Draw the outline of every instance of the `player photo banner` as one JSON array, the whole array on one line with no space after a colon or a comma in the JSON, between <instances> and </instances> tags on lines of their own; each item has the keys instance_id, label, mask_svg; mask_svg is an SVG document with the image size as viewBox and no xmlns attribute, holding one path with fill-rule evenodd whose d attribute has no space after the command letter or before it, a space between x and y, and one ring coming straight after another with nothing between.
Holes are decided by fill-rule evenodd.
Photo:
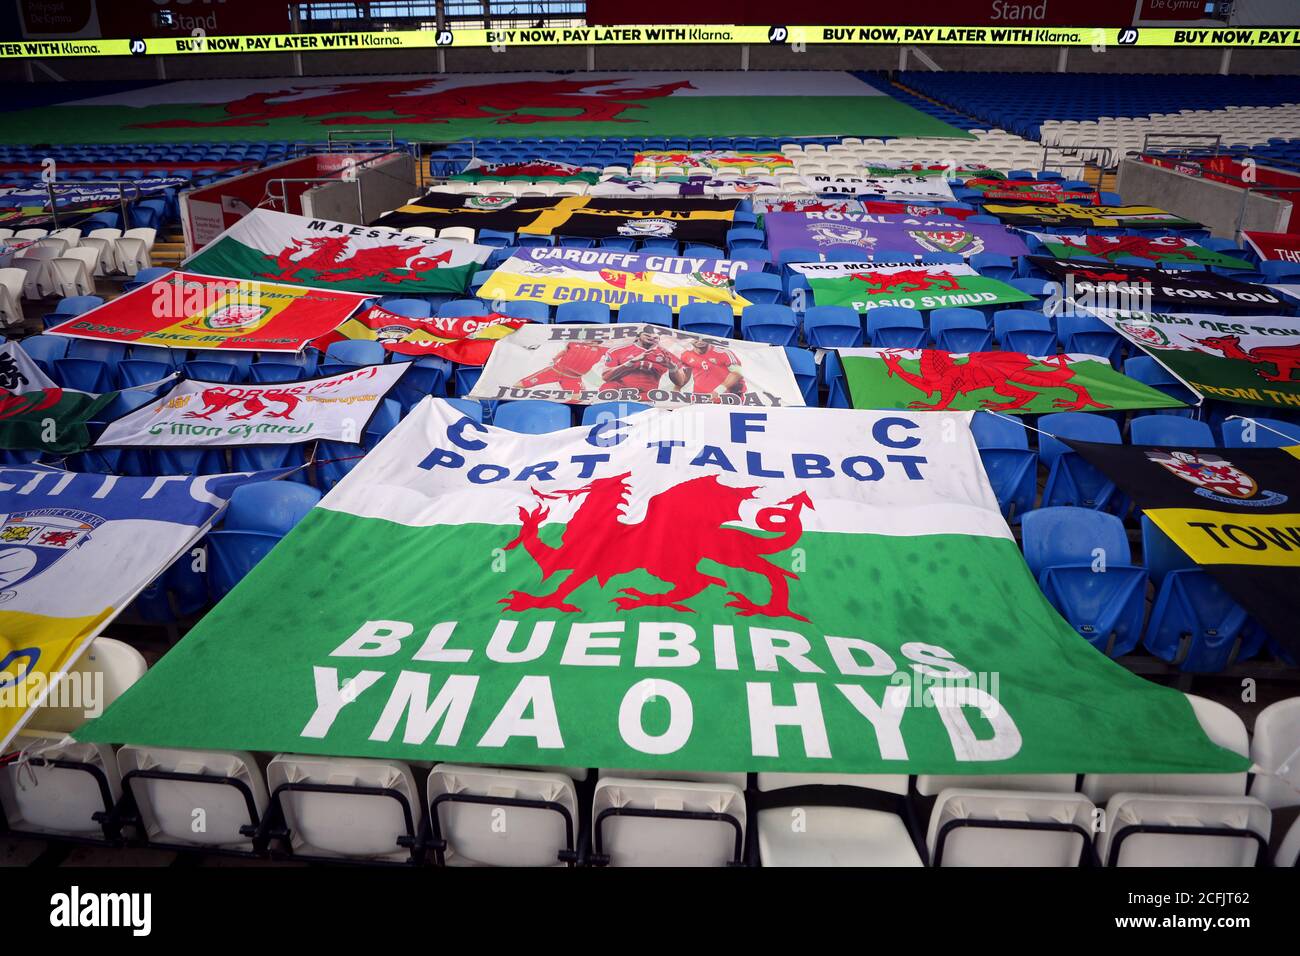
<instances>
[{"instance_id":1,"label":"player photo banner","mask_svg":"<svg viewBox=\"0 0 1300 956\"><path fill-rule=\"evenodd\" d=\"M1153 302L1252 311L1280 310L1286 307L1281 298L1266 286L1244 283L1207 271L1163 271L1159 269L1105 264L1031 256L1028 261L1065 287L1067 296L1089 298L1102 305L1109 301L1140 301L1147 297Z\"/></svg>"},{"instance_id":2,"label":"player photo banner","mask_svg":"<svg viewBox=\"0 0 1300 956\"><path fill-rule=\"evenodd\" d=\"M897 306L920 310L956 307L979 307L1033 300L1033 296L999 280L982 276L968 265L883 265L868 261L844 262L793 263L791 268L805 276L813 293L815 305L846 305L861 313L880 306Z\"/></svg>"},{"instance_id":3,"label":"player photo banner","mask_svg":"<svg viewBox=\"0 0 1300 956\"><path fill-rule=\"evenodd\" d=\"M880 196L889 199L908 201L954 201L954 196L947 180L940 176L905 173L887 176L855 176L805 175L800 178L810 191L822 195L839 196Z\"/></svg>"},{"instance_id":4,"label":"player photo banner","mask_svg":"<svg viewBox=\"0 0 1300 956\"><path fill-rule=\"evenodd\" d=\"M207 529L236 487L246 482L276 477L276 473L211 476L126 477L115 475L81 474L33 466L0 468L0 753L13 748L10 744L35 707L104 627Z\"/></svg>"},{"instance_id":5,"label":"player photo banner","mask_svg":"<svg viewBox=\"0 0 1300 956\"><path fill-rule=\"evenodd\" d=\"M393 296L456 293L464 292L473 273L484 264L492 251L489 247L407 234L393 229L353 225L256 208L184 262L186 269L202 274Z\"/></svg>"},{"instance_id":6,"label":"player photo banner","mask_svg":"<svg viewBox=\"0 0 1300 956\"><path fill-rule=\"evenodd\" d=\"M451 227L486 229L529 235L559 235L585 238L646 237L668 238L725 247L727 231L734 225L734 215L738 200L662 197L630 198L589 196L549 197L478 196L433 192L378 219L374 225L397 229L419 226L441 229Z\"/></svg>"},{"instance_id":7,"label":"player photo banner","mask_svg":"<svg viewBox=\"0 0 1300 956\"><path fill-rule=\"evenodd\" d=\"M1300 319L1288 316L1233 316L1198 314L1131 313L1097 310L1095 315L1124 337L1148 353L1202 397L1289 411L1300 406Z\"/></svg>"},{"instance_id":8,"label":"player photo banner","mask_svg":"<svg viewBox=\"0 0 1300 956\"><path fill-rule=\"evenodd\" d=\"M1150 237L1129 235L1117 236L1112 235L1032 233L1043 245L1046 252L1057 259L1094 258L1112 260L1122 257L1131 257L1150 261L1154 265L1162 262L1193 264L1238 269L1252 269L1248 261L1206 248L1189 239L1175 236Z\"/></svg>"},{"instance_id":9,"label":"player photo banner","mask_svg":"<svg viewBox=\"0 0 1300 956\"><path fill-rule=\"evenodd\" d=\"M1297 659L1300 654L1300 534L1300 446L1278 449L1139 447L1064 441L1112 480L1196 563L1205 567L1262 627Z\"/></svg>"},{"instance_id":10,"label":"player photo banner","mask_svg":"<svg viewBox=\"0 0 1300 956\"><path fill-rule=\"evenodd\" d=\"M1210 742L1184 694L1134 675L1083 642L1039 592L989 486L965 413L930 415L845 409L753 409L704 406L652 410L546 434L525 434L478 423L444 400L423 401L322 500L232 592L98 719L75 731L77 741L501 765L618 767L646 771L911 773L1244 772L1250 761ZM337 586L338 567L366 567L359 587Z\"/></svg>"},{"instance_id":11,"label":"player photo banner","mask_svg":"<svg viewBox=\"0 0 1300 956\"><path fill-rule=\"evenodd\" d=\"M527 325L495 346L469 398L488 400L541 399L572 404L594 404L617 401L677 407L687 404L721 404L751 407L803 406L803 398L783 349L769 345L695 334L650 324L623 323L610 325Z\"/></svg>"},{"instance_id":12,"label":"player photo banner","mask_svg":"<svg viewBox=\"0 0 1300 956\"><path fill-rule=\"evenodd\" d=\"M368 296L354 293L220 278L175 271L50 329L47 334L182 349L296 352L342 323Z\"/></svg>"},{"instance_id":13,"label":"player photo banner","mask_svg":"<svg viewBox=\"0 0 1300 956\"><path fill-rule=\"evenodd\" d=\"M232 447L328 440L357 443L384 397L410 367L410 363L364 366L341 374L299 381L260 385L185 380L156 400L109 424L96 442L96 447L185 446Z\"/></svg>"},{"instance_id":14,"label":"player photo banner","mask_svg":"<svg viewBox=\"0 0 1300 956\"><path fill-rule=\"evenodd\" d=\"M1107 360L1087 354L1065 354L1037 357L1009 351L954 353L938 350L905 349L843 348L838 350L854 407L867 409L954 410L985 410L1008 414L1034 414L1055 412L1186 407L1183 403L1115 371Z\"/></svg>"},{"instance_id":15,"label":"player photo banner","mask_svg":"<svg viewBox=\"0 0 1300 956\"><path fill-rule=\"evenodd\" d=\"M1115 206L1095 205L1079 205L1070 203L1044 204L1029 203L1014 205L987 203L983 206L983 213L995 216L1007 225L1028 228L1063 226L1111 228L1161 228L1186 229L1199 228L1200 224L1155 207L1133 205Z\"/></svg>"},{"instance_id":16,"label":"player photo banner","mask_svg":"<svg viewBox=\"0 0 1300 956\"><path fill-rule=\"evenodd\" d=\"M735 275L751 267L748 262L696 257L689 258L598 249L528 247L519 249L487 278L477 294L487 300L533 301L556 305L579 301L605 302L613 311L631 302L655 302L667 305L675 314L691 303L722 303L738 315L750 302L734 292Z\"/></svg>"},{"instance_id":17,"label":"player photo banner","mask_svg":"<svg viewBox=\"0 0 1300 956\"><path fill-rule=\"evenodd\" d=\"M529 320L493 313L482 316L414 318L392 312L380 305L374 305L349 319L333 332L313 342L313 346L324 353L333 342L349 339L379 342L391 354L409 356L434 356L459 364L480 366L484 364L496 342L526 324Z\"/></svg>"},{"instance_id":18,"label":"player photo banner","mask_svg":"<svg viewBox=\"0 0 1300 956\"><path fill-rule=\"evenodd\" d=\"M808 249L823 252L833 249L858 249L864 257L874 256L879 252L919 254L931 252L955 252L966 258L981 253L998 253L1012 257L1027 255L1029 251L1023 240L1000 225L959 223L925 225L902 222L880 222L878 217L868 213L805 212L801 213L772 213L765 216L764 227L768 235L768 249L774 262L779 261L781 252L790 249Z\"/></svg>"}]
</instances>

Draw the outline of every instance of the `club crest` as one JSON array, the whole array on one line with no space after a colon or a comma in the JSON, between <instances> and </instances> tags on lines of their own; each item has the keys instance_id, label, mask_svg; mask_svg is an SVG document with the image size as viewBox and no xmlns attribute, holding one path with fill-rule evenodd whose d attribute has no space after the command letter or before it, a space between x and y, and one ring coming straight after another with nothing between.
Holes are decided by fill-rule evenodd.
<instances>
[{"instance_id":1,"label":"club crest","mask_svg":"<svg viewBox=\"0 0 1300 956\"><path fill-rule=\"evenodd\" d=\"M1151 451L1146 452L1147 458L1163 467L1172 474L1196 486L1195 494L1218 503L1254 507L1269 507L1286 503L1288 496L1281 493L1260 489L1253 477L1227 460L1215 454L1196 451Z\"/></svg>"}]
</instances>

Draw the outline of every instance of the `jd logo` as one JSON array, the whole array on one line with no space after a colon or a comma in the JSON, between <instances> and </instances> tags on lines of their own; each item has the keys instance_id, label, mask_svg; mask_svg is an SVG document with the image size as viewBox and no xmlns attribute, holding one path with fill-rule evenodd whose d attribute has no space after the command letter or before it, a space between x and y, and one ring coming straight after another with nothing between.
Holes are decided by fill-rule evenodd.
<instances>
[{"instance_id":1,"label":"jd logo","mask_svg":"<svg viewBox=\"0 0 1300 956\"><path fill-rule=\"evenodd\" d=\"M129 52L133 55L142 55L146 53L147 49L144 39L134 38L129 41Z\"/></svg>"},{"instance_id":2,"label":"jd logo","mask_svg":"<svg viewBox=\"0 0 1300 956\"><path fill-rule=\"evenodd\" d=\"M789 34L787 26L770 26L768 33L768 43L779 44L787 43Z\"/></svg>"},{"instance_id":3,"label":"jd logo","mask_svg":"<svg viewBox=\"0 0 1300 956\"><path fill-rule=\"evenodd\" d=\"M449 29L442 29L437 31L435 42L436 46L448 46L453 45L454 41L453 31Z\"/></svg>"},{"instance_id":4,"label":"jd logo","mask_svg":"<svg viewBox=\"0 0 1300 956\"><path fill-rule=\"evenodd\" d=\"M1139 36L1139 30L1133 27L1129 27L1120 30L1117 40L1120 45L1133 45L1137 43Z\"/></svg>"}]
</instances>

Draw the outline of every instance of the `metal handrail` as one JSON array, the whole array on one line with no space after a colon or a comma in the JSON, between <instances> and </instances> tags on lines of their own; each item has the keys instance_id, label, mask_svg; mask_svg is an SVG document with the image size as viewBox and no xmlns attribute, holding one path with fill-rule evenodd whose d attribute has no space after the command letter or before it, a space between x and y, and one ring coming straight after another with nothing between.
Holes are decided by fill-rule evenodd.
<instances>
[{"instance_id":1,"label":"metal handrail","mask_svg":"<svg viewBox=\"0 0 1300 956\"><path fill-rule=\"evenodd\" d=\"M55 189L60 187L73 188L82 188L90 186L112 187L118 189L118 203L124 228L128 224L126 189L128 187L133 190L135 195L131 201L139 201L144 195L137 184L130 180L106 180L100 181L91 180L87 181L67 181L60 183L53 181L44 182L49 199L49 203L54 227L58 229L59 223Z\"/></svg>"}]
</instances>

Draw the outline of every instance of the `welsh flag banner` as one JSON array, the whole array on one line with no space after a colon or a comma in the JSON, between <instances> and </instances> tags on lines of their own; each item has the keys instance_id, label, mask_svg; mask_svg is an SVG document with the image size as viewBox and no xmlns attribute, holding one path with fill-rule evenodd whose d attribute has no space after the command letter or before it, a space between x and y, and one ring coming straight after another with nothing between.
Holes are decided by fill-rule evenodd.
<instances>
[{"instance_id":1,"label":"welsh flag banner","mask_svg":"<svg viewBox=\"0 0 1300 956\"><path fill-rule=\"evenodd\" d=\"M1151 355L1195 392L1206 398L1290 410L1300 405L1300 319L1289 316L1231 316L1198 314L1120 312L1116 310L1094 309L1094 313L1121 335Z\"/></svg>"},{"instance_id":2,"label":"welsh flag banner","mask_svg":"<svg viewBox=\"0 0 1300 956\"><path fill-rule=\"evenodd\" d=\"M982 176L968 179L963 184L965 188L980 192L985 200L1004 200L1041 203L1055 203L1064 202L1089 204L1097 201L1098 193L1094 190L1067 190L1059 182L1019 181Z\"/></svg>"},{"instance_id":3,"label":"welsh flag banner","mask_svg":"<svg viewBox=\"0 0 1300 956\"><path fill-rule=\"evenodd\" d=\"M1055 613L1032 579L986 479L965 413L917 415L824 409L744 410L714 406L652 411L538 436L478 424L445 401L429 398L414 410L195 628L100 717L75 733L77 740L501 764L617 767L661 771L771 771L880 773L1241 772L1249 763L1208 740L1183 693L1143 680L1096 652ZM338 562L366 570L337 587Z\"/></svg>"},{"instance_id":4,"label":"welsh flag banner","mask_svg":"<svg viewBox=\"0 0 1300 956\"><path fill-rule=\"evenodd\" d=\"M470 159L460 174L450 176L452 180L477 183L483 180L568 182L578 180L593 185L600 178L601 168L579 166L567 163L542 159L519 162L501 163L489 163L475 157Z\"/></svg>"},{"instance_id":5,"label":"welsh flag banner","mask_svg":"<svg viewBox=\"0 0 1300 956\"><path fill-rule=\"evenodd\" d=\"M527 324L528 320L492 313L485 316L413 318L392 312L376 304L349 319L335 331L312 343L315 347L324 352L332 342L348 339L378 341L390 352L401 355L418 356L434 356L460 364L480 366L485 363L496 342Z\"/></svg>"},{"instance_id":6,"label":"welsh flag banner","mask_svg":"<svg viewBox=\"0 0 1300 956\"><path fill-rule=\"evenodd\" d=\"M116 398L117 392L94 394L66 390L59 387L50 387L16 394L0 391L0 448L15 450L39 450L59 454L75 453L84 450L91 442L87 424Z\"/></svg>"},{"instance_id":7,"label":"welsh flag banner","mask_svg":"<svg viewBox=\"0 0 1300 956\"><path fill-rule=\"evenodd\" d=\"M816 305L847 305L860 312L881 306L899 306L921 310L966 306L980 306L1033 300L1033 296L999 280L982 276L972 267L965 265L881 265L865 259L859 262L792 263L791 268L805 275L812 290Z\"/></svg>"},{"instance_id":8,"label":"welsh flag banner","mask_svg":"<svg viewBox=\"0 0 1300 956\"><path fill-rule=\"evenodd\" d=\"M311 341L338 327L368 297L355 293L220 278L175 271L50 329L47 334L185 349L208 349L298 352Z\"/></svg>"},{"instance_id":9,"label":"welsh flag banner","mask_svg":"<svg viewBox=\"0 0 1300 956\"><path fill-rule=\"evenodd\" d=\"M957 410L984 410L1015 414L1034 414L1055 412L1186 407L1184 403L1115 371L1107 360L1087 354L1064 354L1036 357L1009 351L951 353L939 350L850 348L838 349L854 408L870 409Z\"/></svg>"},{"instance_id":10,"label":"welsh flag banner","mask_svg":"<svg viewBox=\"0 0 1300 956\"><path fill-rule=\"evenodd\" d=\"M1112 260L1122 257L1133 257L1149 261L1154 264L1165 262L1179 262L1240 269L1252 269L1251 262L1203 247L1192 240L1176 236L1147 237L1130 235L1120 236L1108 236L1088 234L1065 234L1031 233L1041 241L1047 253L1058 259L1091 257Z\"/></svg>"},{"instance_id":11,"label":"welsh flag banner","mask_svg":"<svg viewBox=\"0 0 1300 956\"><path fill-rule=\"evenodd\" d=\"M488 247L407 234L396 229L340 223L256 208L182 264L189 270L202 274L385 295L452 293L464 292L473 273L485 263L492 250Z\"/></svg>"}]
</instances>

